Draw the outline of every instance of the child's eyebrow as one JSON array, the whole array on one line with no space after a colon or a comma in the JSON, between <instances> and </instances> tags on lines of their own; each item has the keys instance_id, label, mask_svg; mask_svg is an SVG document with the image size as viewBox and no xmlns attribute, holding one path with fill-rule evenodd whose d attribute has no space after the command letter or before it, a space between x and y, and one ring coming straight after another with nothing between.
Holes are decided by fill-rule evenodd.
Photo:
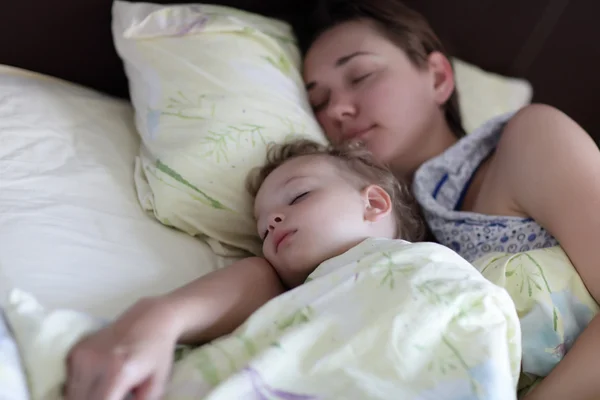
<instances>
[{"instance_id":1,"label":"child's eyebrow","mask_svg":"<svg viewBox=\"0 0 600 400\"><path fill-rule=\"evenodd\" d=\"M310 176L302 175L296 175L287 179L278 189L283 189L283 188L297 180L305 179L310 178ZM259 221L259 215L255 207L254 212L255 213L253 213L255 221Z\"/></svg>"},{"instance_id":2,"label":"child's eyebrow","mask_svg":"<svg viewBox=\"0 0 600 400\"><path fill-rule=\"evenodd\" d=\"M286 180L282 186L283 187L287 186L288 185L292 182L296 180L307 178L308 178L308 176L300 175L298 176L293 176Z\"/></svg>"}]
</instances>

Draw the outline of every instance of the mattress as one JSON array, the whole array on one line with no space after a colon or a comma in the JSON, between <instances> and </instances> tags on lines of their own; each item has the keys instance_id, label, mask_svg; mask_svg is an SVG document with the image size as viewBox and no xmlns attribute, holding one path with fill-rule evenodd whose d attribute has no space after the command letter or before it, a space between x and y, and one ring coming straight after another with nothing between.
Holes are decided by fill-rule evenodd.
<instances>
[{"instance_id":1,"label":"mattress","mask_svg":"<svg viewBox=\"0 0 600 400\"><path fill-rule=\"evenodd\" d=\"M0 301L4 302L9 289L19 288L35 295L45 306L74 308L104 318L111 318L141 297L163 293L234 261L216 256L203 241L163 226L140 208L134 188L133 173L139 142L133 123L133 112L129 103L56 79L8 67L0 67Z\"/></svg>"}]
</instances>

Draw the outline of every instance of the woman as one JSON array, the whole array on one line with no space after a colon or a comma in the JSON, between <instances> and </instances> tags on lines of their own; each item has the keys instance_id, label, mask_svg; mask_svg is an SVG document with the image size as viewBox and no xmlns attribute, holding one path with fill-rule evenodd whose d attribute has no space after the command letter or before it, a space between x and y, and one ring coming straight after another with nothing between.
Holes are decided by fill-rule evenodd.
<instances>
[{"instance_id":1,"label":"woman","mask_svg":"<svg viewBox=\"0 0 600 400\"><path fill-rule=\"evenodd\" d=\"M361 141L381 160L391 165L397 177L410 179L429 226L438 241L452 248L471 261L492 250L515 252L560 244L568 255L594 299L600 301L600 268L596 261L600 256L595 241L600 235L600 217L596 211L600 203L600 153L592 140L581 127L560 111L546 105L530 105L514 115L499 116L466 138L461 125L454 79L450 62L439 40L422 17L398 1L390 0L332 1L320 11L318 33L305 55L304 76L310 100L318 120L332 142ZM600 320L595 318L563 360L527 399L591 398L600 394L600 386L594 376L594 360L600 349Z\"/></svg>"},{"instance_id":2,"label":"woman","mask_svg":"<svg viewBox=\"0 0 600 400\"><path fill-rule=\"evenodd\" d=\"M306 53L304 75L309 98L319 122L332 142L361 141L379 160L390 164L398 178L412 180L416 195L437 240L472 260L491 250L518 251L561 244L597 302L600 297L600 271L594 263L599 254L593 241L600 235L600 218L596 212L600 198L600 155L592 140L576 123L559 111L544 105L529 106L515 114L494 119L479 131L464 138L451 64L439 40L422 17L395 0L349 0L326 2L319 14L318 33ZM150 393L159 393L167 376L172 354L173 332L183 319L174 317L173 308L156 307L156 302L144 301L129 310L110 328L81 342L70 356L67 398L78 398L77 393L99 392L124 393L134 386L141 398ZM594 361L600 350L600 320L595 318L551 374L529 395L527 399L585 399L600 395L600 381L594 377ZM259 286L264 276L245 268L246 279ZM215 296L235 292L214 283L211 287ZM229 322L226 326L215 327L211 333L224 332L236 325ZM236 318L241 321L248 315L236 308ZM195 337L185 336L177 339L195 340L201 337L197 331Z\"/></svg>"}]
</instances>

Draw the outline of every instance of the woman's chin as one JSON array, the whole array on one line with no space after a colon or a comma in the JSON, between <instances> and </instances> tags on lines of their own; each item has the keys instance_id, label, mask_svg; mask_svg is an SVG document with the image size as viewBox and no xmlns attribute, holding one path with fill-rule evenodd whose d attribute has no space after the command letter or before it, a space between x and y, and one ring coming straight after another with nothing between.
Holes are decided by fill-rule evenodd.
<instances>
[{"instance_id":1,"label":"woman's chin","mask_svg":"<svg viewBox=\"0 0 600 400\"><path fill-rule=\"evenodd\" d=\"M395 159L396 159L395 154L392 150L392 148L380 142L374 143L373 140L365 143L366 148L370 151L377 162L383 163L388 165L392 164Z\"/></svg>"}]
</instances>

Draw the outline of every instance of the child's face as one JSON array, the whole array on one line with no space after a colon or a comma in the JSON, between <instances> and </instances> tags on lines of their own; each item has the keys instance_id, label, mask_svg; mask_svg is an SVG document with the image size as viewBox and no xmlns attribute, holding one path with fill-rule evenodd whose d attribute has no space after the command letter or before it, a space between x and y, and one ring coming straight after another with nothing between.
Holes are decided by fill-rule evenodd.
<instances>
[{"instance_id":1,"label":"child's face","mask_svg":"<svg viewBox=\"0 0 600 400\"><path fill-rule=\"evenodd\" d=\"M353 186L340 169L326 156L311 156L295 158L283 164L269 175L259 190L255 202L255 213L259 235L263 238L263 252L266 259L273 265L284 282L291 287L300 285L319 264L328 259L341 254L370 236L385 236L386 232L381 232L381 223L374 227L372 218L368 218L372 209L369 203L368 188L362 191ZM384 225L390 227L388 236L393 237L394 222L390 212L381 218L390 218L390 223Z\"/></svg>"}]
</instances>

